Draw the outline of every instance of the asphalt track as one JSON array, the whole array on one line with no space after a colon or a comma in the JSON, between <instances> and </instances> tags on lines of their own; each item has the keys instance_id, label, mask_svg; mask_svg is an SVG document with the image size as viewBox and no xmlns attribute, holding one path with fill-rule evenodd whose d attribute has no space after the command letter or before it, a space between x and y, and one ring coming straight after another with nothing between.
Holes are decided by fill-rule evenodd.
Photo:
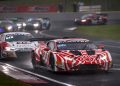
<instances>
[{"instance_id":1,"label":"asphalt track","mask_svg":"<svg viewBox=\"0 0 120 86\"><path fill-rule=\"evenodd\" d=\"M38 35L41 36L58 36L77 37L88 38L99 44L100 43L104 44L106 49L108 49L111 53L113 60L113 67L110 71L109 73L95 72L86 72L68 73L53 73L43 68L40 68L36 70L33 70L30 57L31 54L29 53L18 53L18 58L16 60L12 61L2 61L4 62L20 68L30 71L34 73L48 77L64 83L66 83L77 86L120 86L120 41L116 41L103 39L97 39L93 37L82 36L79 34L73 33L73 31L67 29L67 28L74 27L76 27L75 26L71 20L52 20L52 26L50 30L51 31L44 31ZM31 84L34 86L62 86L59 84L57 84L53 82L50 82L46 84ZM108 23L111 24L111 22ZM117 23L119 24L118 21ZM114 23L113 21L112 23Z\"/></svg>"}]
</instances>

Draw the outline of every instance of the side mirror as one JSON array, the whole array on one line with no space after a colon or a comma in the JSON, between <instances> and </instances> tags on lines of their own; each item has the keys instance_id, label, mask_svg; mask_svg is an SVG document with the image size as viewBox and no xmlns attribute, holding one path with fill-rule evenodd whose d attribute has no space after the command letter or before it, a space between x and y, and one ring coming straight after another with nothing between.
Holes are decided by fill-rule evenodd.
<instances>
[{"instance_id":1,"label":"side mirror","mask_svg":"<svg viewBox=\"0 0 120 86\"><path fill-rule=\"evenodd\" d=\"M56 52L61 52L61 50L56 50Z\"/></svg>"},{"instance_id":2,"label":"side mirror","mask_svg":"<svg viewBox=\"0 0 120 86\"><path fill-rule=\"evenodd\" d=\"M47 48L44 48L45 51L49 51L51 49Z\"/></svg>"},{"instance_id":3,"label":"side mirror","mask_svg":"<svg viewBox=\"0 0 120 86\"><path fill-rule=\"evenodd\" d=\"M98 49L104 49L104 45L103 44L99 44L98 47Z\"/></svg>"}]
</instances>

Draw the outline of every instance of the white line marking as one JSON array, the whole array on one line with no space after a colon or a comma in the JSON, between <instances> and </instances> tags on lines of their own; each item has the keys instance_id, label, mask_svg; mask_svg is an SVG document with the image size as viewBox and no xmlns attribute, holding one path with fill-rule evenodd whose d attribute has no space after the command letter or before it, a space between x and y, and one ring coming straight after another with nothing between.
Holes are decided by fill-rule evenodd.
<instances>
[{"instance_id":1,"label":"white line marking","mask_svg":"<svg viewBox=\"0 0 120 86\"><path fill-rule=\"evenodd\" d=\"M11 67L19 70L33 75L37 76L50 81L60 84L68 86L76 86L71 84L70 84L59 81L56 80L45 76L34 73L21 68L16 67L9 64L0 62L1 63L7 65L9 67Z\"/></svg>"},{"instance_id":2,"label":"white line marking","mask_svg":"<svg viewBox=\"0 0 120 86\"><path fill-rule=\"evenodd\" d=\"M107 42L111 42L119 44L120 42L120 41L111 41L113 40L109 41L111 40L107 41Z\"/></svg>"},{"instance_id":3,"label":"white line marking","mask_svg":"<svg viewBox=\"0 0 120 86\"><path fill-rule=\"evenodd\" d=\"M120 48L119 46L115 46L109 45L105 45L105 46L117 48Z\"/></svg>"},{"instance_id":4,"label":"white line marking","mask_svg":"<svg viewBox=\"0 0 120 86\"><path fill-rule=\"evenodd\" d=\"M113 66L115 66L120 67L120 64L113 64Z\"/></svg>"},{"instance_id":5,"label":"white line marking","mask_svg":"<svg viewBox=\"0 0 120 86\"><path fill-rule=\"evenodd\" d=\"M111 52L111 54L113 54L120 55L119 53L115 53Z\"/></svg>"},{"instance_id":6,"label":"white line marking","mask_svg":"<svg viewBox=\"0 0 120 86\"><path fill-rule=\"evenodd\" d=\"M120 68L113 68L110 70L116 70L120 71Z\"/></svg>"},{"instance_id":7,"label":"white line marking","mask_svg":"<svg viewBox=\"0 0 120 86\"><path fill-rule=\"evenodd\" d=\"M120 43L120 42L112 41L95 41L98 43L103 42L107 42L116 43ZM119 46L116 46L104 44L106 46L118 48L120 48Z\"/></svg>"},{"instance_id":8,"label":"white line marking","mask_svg":"<svg viewBox=\"0 0 120 86\"><path fill-rule=\"evenodd\" d=\"M67 28L64 30L68 30L72 31L78 28L76 27L70 27L72 28Z\"/></svg>"}]
</instances>

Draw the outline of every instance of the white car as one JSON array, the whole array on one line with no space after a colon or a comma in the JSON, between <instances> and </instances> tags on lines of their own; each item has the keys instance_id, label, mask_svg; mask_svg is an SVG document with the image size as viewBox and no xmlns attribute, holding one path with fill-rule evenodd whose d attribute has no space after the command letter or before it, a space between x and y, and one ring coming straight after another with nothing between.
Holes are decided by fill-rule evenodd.
<instances>
[{"instance_id":1,"label":"white car","mask_svg":"<svg viewBox=\"0 0 120 86\"><path fill-rule=\"evenodd\" d=\"M0 35L0 56L1 60L3 58L17 58L16 52L30 52L31 51L37 46L38 42L32 42L28 40L32 38L33 38L32 34L25 32L7 32L9 33L4 33Z\"/></svg>"}]
</instances>

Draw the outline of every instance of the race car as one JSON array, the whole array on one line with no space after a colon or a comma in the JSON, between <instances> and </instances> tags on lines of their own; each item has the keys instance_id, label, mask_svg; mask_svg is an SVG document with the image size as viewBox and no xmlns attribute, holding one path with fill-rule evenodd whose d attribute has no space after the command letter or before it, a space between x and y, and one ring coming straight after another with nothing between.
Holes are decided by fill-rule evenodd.
<instances>
[{"instance_id":1,"label":"race car","mask_svg":"<svg viewBox=\"0 0 120 86\"><path fill-rule=\"evenodd\" d=\"M32 42L28 40L34 37L29 33L25 32L7 32L9 33L4 33L0 35L0 59L8 58L9 60L9 58L12 59L17 58L17 57L16 53L19 52L31 52L33 49L34 48L37 46L37 42Z\"/></svg>"},{"instance_id":2,"label":"race car","mask_svg":"<svg viewBox=\"0 0 120 86\"><path fill-rule=\"evenodd\" d=\"M45 30L49 30L50 28L50 24L51 26L49 18L30 18L26 21L26 25L25 30L30 31L28 30L33 30L31 31L35 30L39 30L40 31Z\"/></svg>"},{"instance_id":3,"label":"race car","mask_svg":"<svg viewBox=\"0 0 120 86\"><path fill-rule=\"evenodd\" d=\"M109 51L105 50L103 46L96 46L94 43L87 39L79 38L63 38L61 39L51 39L46 41L45 39L41 40L39 43L39 47L35 48L32 52L31 60L34 69L38 68L40 65L40 67L44 67L49 70L56 72L68 72L72 71L93 70L99 70L103 71L108 72L109 70L112 66L112 58Z\"/></svg>"},{"instance_id":4,"label":"race car","mask_svg":"<svg viewBox=\"0 0 120 86\"><path fill-rule=\"evenodd\" d=\"M3 32L11 32L16 31L17 27L12 21L8 20L0 20L0 28L4 30Z\"/></svg>"},{"instance_id":5,"label":"race car","mask_svg":"<svg viewBox=\"0 0 120 86\"><path fill-rule=\"evenodd\" d=\"M42 27L41 22L40 20L33 18L29 18L26 22L25 31L30 31L37 30L41 30Z\"/></svg>"},{"instance_id":6,"label":"race car","mask_svg":"<svg viewBox=\"0 0 120 86\"><path fill-rule=\"evenodd\" d=\"M108 19L108 15L107 14L99 13L95 13L91 14L86 14L84 15L80 18L76 18L74 19L74 23L78 25L102 25L107 24Z\"/></svg>"},{"instance_id":7,"label":"race car","mask_svg":"<svg viewBox=\"0 0 120 86\"><path fill-rule=\"evenodd\" d=\"M14 17L10 18L6 18L6 20L9 20L13 22L17 27L16 31L23 31L26 25L25 21L26 22L27 21L23 18L19 17Z\"/></svg>"}]
</instances>

